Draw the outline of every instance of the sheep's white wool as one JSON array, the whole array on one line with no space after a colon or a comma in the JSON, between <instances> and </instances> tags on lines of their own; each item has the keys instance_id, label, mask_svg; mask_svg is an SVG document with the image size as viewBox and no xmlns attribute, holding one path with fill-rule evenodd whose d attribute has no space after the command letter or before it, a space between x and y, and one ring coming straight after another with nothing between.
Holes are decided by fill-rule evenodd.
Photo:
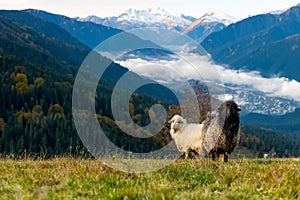
<instances>
[{"instance_id":1,"label":"sheep's white wool","mask_svg":"<svg viewBox=\"0 0 300 200\"><path fill-rule=\"evenodd\" d=\"M224 156L223 160L226 162L228 161L228 155L233 152L238 143L240 135L239 119L239 115L238 113L240 110L237 105L234 101L226 101L220 106L218 110L208 114L206 120L199 124L188 124L185 119L178 115L176 115L168 122L172 124L170 133L175 142L177 146L178 150L185 153L187 159L189 152L193 151L202 156L212 155L213 160L223 154Z\"/></svg>"},{"instance_id":2,"label":"sheep's white wool","mask_svg":"<svg viewBox=\"0 0 300 200\"><path fill-rule=\"evenodd\" d=\"M178 115L176 115L169 121L171 124L171 129L170 133L176 144L179 151L185 153L186 158L187 157L189 152L192 150L196 151L199 155L205 155L205 153L203 149L203 137L204 139L203 132L203 124L188 124L185 119Z\"/></svg>"}]
</instances>

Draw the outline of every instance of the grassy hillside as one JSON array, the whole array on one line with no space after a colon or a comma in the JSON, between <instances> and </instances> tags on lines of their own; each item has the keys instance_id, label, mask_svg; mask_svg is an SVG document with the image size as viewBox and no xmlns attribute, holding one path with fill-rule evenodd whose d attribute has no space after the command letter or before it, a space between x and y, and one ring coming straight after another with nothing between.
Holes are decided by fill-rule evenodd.
<instances>
[{"instance_id":1,"label":"grassy hillside","mask_svg":"<svg viewBox=\"0 0 300 200\"><path fill-rule=\"evenodd\" d=\"M45 161L21 160L17 161L9 159L0 160L0 199L300 199L300 159L274 159L258 160L242 159L230 160L229 163L215 162L208 160L197 161L193 160L180 160L158 171L144 174L130 174L119 172L105 166L98 161L67 158L59 158Z\"/></svg>"}]
</instances>

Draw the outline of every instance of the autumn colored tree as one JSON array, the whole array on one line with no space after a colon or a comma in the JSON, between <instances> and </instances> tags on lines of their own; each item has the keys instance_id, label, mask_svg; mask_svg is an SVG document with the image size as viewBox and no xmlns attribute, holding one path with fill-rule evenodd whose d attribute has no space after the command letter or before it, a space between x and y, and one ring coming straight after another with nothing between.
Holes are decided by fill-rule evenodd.
<instances>
[{"instance_id":1,"label":"autumn colored tree","mask_svg":"<svg viewBox=\"0 0 300 200\"><path fill-rule=\"evenodd\" d=\"M4 131L5 123L4 119L2 118L0 118L0 132L2 133Z\"/></svg>"}]
</instances>

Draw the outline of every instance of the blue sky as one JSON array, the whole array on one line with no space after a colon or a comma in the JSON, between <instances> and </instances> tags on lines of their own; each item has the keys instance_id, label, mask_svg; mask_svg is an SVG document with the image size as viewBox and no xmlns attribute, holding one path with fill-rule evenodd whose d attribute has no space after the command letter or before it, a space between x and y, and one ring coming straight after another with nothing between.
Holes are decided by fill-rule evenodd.
<instances>
[{"instance_id":1,"label":"blue sky","mask_svg":"<svg viewBox=\"0 0 300 200\"><path fill-rule=\"evenodd\" d=\"M0 9L21 9L32 8L44 10L58 14L62 14L71 17L77 17L75 16L85 17L93 14L101 17L118 15L130 8L144 9L151 8L160 7L172 13L181 13L195 17L199 17L209 11L223 12L239 18L244 18L248 16L267 12L269 11L287 8L299 4L300 0L290 0L286 1L282 0L226 0L222 1L218 0L155 0L148 1L134 0L109 0L105 1L101 0L56 0L58 1L50 0L0 0Z\"/></svg>"}]
</instances>

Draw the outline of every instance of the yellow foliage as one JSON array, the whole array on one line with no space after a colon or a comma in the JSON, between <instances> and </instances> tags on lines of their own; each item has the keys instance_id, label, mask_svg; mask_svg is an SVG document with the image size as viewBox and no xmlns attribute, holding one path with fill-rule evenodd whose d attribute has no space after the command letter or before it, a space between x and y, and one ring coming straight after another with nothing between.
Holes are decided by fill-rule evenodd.
<instances>
[{"instance_id":1,"label":"yellow foliage","mask_svg":"<svg viewBox=\"0 0 300 200\"><path fill-rule=\"evenodd\" d=\"M64 110L62 106L58 104L54 104L53 106L51 105L48 112L50 114L47 114L54 118L65 118L64 111Z\"/></svg>"},{"instance_id":2,"label":"yellow foliage","mask_svg":"<svg viewBox=\"0 0 300 200\"><path fill-rule=\"evenodd\" d=\"M28 80L26 74L21 73L17 73L15 77L15 81L18 83L21 82L27 85L28 84Z\"/></svg>"},{"instance_id":3,"label":"yellow foliage","mask_svg":"<svg viewBox=\"0 0 300 200\"><path fill-rule=\"evenodd\" d=\"M3 118L0 118L0 132L3 132L4 130L5 122Z\"/></svg>"},{"instance_id":4,"label":"yellow foliage","mask_svg":"<svg viewBox=\"0 0 300 200\"><path fill-rule=\"evenodd\" d=\"M104 122L110 126L114 126L115 122L113 120L106 116L102 116L102 118L106 121Z\"/></svg>"},{"instance_id":5,"label":"yellow foliage","mask_svg":"<svg viewBox=\"0 0 300 200\"><path fill-rule=\"evenodd\" d=\"M20 82L16 83L16 89L21 93L26 93L28 90L28 85L23 82Z\"/></svg>"},{"instance_id":6,"label":"yellow foliage","mask_svg":"<svg viewBox=\"0 0 300 200\"><path fill-rule=\"evenodd\" d=\"M31 114L27 112L23 114L24 117L28 122L31 118Z\"/></svg>"},{"instance_id":7,"label":"yellow foliage","mask_svg":"<svg viewBox=\"0 0 300 200\"><path fill-rule=\"evenodd\" d=\"M55 112L60 112L58 113L64 114L64 110L62 106L58 104L54 104L53 106L55 110Z\"/></svg>"},{"instance_id":8,"label":"yellow foliage","mask_svg":"<svg viewBox=\"0 0 300 200\"><path fill-rule=\"evenodd\" d=\"M24 109L23 109L19 111L15 114L17 118L18 123L22 123L23 116L28 122L31 118L31 114L27 112L24 112Z\"/></svg>"},{"instance_id":9,"label":"yellow foliage","mask_svg":"<svg viewBox=\"0 0 300 200\"><path fill-rule=\"evenodd\" d=\"M37 113L38 114L42 113L42 106L41 105L37 105L33 107L32 112L33 113Z\"/></svg>"},{"instance_id":10,"label":"yellow foliage","mask_svg":"<svg viewBox=\"0 0 300 200\"><path fill-rule=\"evenodd\" d=\"M28 93L32 90L34 86L32 84L28 85L28 80L26 74L21 73L17 73L16 75L13 74L15 73L11 74L11 78L15 78L14 79L16 83L15 88L21 93L27 94ZM15 87L12 87L12 91L14 88Z\"/></svg>"},{"instance_id":11,"label":"yellow foliage","mask_svg":"<svg viewBox=\"0 0 300 200\"><path fill-rule=\"evenodd\" d=\"M45 80L43 78L39 77L34 80L34 85L37 87L39 87L43 85Z\"/></svg>"},{"instance_id":12,"label":"yellow foliage","mask_svg":"<svg viewBox=\"0 0 300 200\"><path fill-rule=\"evenodd\" d=\"M101 119L102 116L98 114L95 114L95 116L98 120Z\"/></svg>"},{"instance_id":13,"label":"yellow foliage","mask_svg":"<svg viewBox=\"0 0 300 200\"><path fill-rule=\"evenodd\" d=\"M134 114L134 105L131 103L129 103L129 111L132 117Z\"/></svg>"},{"instance_id":14,"label":"yellow foliage","mask_svg":"<svg viewBox=\"0 0 300 200\"><path fill-rule=\"evenodd\" d=\"M35 105L32 110L32 118L34 121L39 122L40 116L41 116L43 112L42 107L41 105Z\"/></svg>"},{"instance_id":15,"label":"yellow foliage","mask_svg":"<svg viewBox=\"0 0 300 200\"><path fill-rule=\"evenodd\" d=\"M29 92L33 90L34 89L34 85L30 84L28 87L28 91L26 92Z\"/></svg>"}]
</instances>

